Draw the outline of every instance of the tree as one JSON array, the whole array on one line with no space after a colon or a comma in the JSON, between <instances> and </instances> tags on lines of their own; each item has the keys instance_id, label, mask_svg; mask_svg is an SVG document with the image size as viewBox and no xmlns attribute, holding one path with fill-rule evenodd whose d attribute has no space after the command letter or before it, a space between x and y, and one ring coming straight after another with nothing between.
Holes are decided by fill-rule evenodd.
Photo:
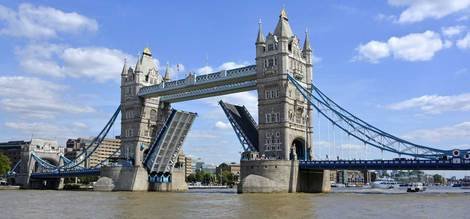
<instances>
[{"instance_id":1,"label":"tree","mask_svg":"<svg viewBox=\"0 0 470 219\"><path fill-rule=\"evenodd\" d=\"M441 175L437 174L433 175L434 184L435 183L443 184L443 177Z\"/></svg>"},{"instance_id":2,"label":"tree","mask_svg":"<svg viewBox=\"0 0 470 219\"><path fill-rule=\"evenodd\" d=\"M10 162L9 158L5 155L1 153L0 154L0 175L4 175L5 174L11 169Z\"/></svg>"},{"instance_id":3,"label":"tree","mask_svg":"<svg viewBox=\"0 0 470 219\"><path fill-rule=\"evenodd\" d=\"M190 174L186 177L186 181L188 182L195 183L197 181L196 178L196 174L192 173Z\"/></svg>"}]
</instances>

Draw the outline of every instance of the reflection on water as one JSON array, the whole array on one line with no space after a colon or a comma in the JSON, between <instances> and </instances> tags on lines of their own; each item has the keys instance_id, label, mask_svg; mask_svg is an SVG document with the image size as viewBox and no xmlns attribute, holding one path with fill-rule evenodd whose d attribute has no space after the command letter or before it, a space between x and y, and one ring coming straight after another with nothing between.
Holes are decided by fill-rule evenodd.
<instances>
[{"instance_id":1,"label":"reflection on water","mask_svg":"<svg viewBox=\"0 0 470 219\"><path fill-rule=\"evenodd\" d=\"M127 192L113 192L107 193L89 192L53 191L21 190L23 191L0 191L0 218L27 218L31 217L40 218L269 218L348 218L400 218L404 217L423 218L459 218L470 217L469 211L467 209L470 204L470 193L425 193L391 194L341 193L317 194L236 194L233 190L211 191L193 191L186 193Z\"/></svg>"}]
</instances>

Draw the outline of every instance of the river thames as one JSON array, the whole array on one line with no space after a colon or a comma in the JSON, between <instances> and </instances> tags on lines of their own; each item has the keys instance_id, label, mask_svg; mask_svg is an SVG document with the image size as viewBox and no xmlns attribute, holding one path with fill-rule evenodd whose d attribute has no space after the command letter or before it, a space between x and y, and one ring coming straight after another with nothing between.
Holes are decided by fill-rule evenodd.
<instances>
[{"instance_id":1,"label":"river thames","mask_svg":"<svg viewBox=\"0 0 470 219\"><path fill-rule=\"evenodd\" d=\"M470 204L470 191L456 190L450 190L428 191L423 193L383 192L371 190L366 191L356 190L352 192L345 190L324 194L308 194L304 193L280 194L236 194L234 190L200 191L192 191L185 193L127 192L106 192L62 191L18 190L16 191L0 191L0 218L291 218L419 218L470 218L469 208Z\"/></svg>"}]
</instances>

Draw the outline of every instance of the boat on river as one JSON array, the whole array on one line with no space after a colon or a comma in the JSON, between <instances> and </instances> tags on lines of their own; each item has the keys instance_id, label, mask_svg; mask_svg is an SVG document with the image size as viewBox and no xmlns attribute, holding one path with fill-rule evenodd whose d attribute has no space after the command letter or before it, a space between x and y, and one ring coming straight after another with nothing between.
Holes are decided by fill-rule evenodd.
<instances>
[{"instance_id":1,"label":"boat on river","mask_svg":"<svg viewBox=\"0 0 470 219\"><path fill-rule=\"evenodd\" d=\"M399 188L399 184L394 179L388 178L382 178L384 179L379 179L373 182L372 183L372 188L390 189L392 189Z\"/></svg>"}]
</instances>

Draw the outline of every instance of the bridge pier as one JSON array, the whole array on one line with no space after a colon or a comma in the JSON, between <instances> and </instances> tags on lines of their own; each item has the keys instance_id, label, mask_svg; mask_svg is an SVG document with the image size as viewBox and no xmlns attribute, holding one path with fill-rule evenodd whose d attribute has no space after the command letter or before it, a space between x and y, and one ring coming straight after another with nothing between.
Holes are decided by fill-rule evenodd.
<instances>
[{"instance_id":1,"label":"bridge pier","mask_svg":"<svg viewBox=\"0 0 470 219\"><path fill-rule=\"evenodd\" d=\"M185 180L185 172L184 168L174 168L172 172L171 178L171 182L169 183L150 183L149 191L164 192L184 192L188 191L188 186Z\"/></svg>"},{"instance_id":2,"label":"bridge pier","mask_svg":"<svg viewBox=\"0 0 470 219\"><path fill-rule=\"evenodd\" d=\"M148 174L146 170L142 167L128 167L114 166L110 167L106 166L101 167L100 177L106 177L111 179L111 181L103 181L104 185L99 184L98 187L102 190L111 191L109 190L116 191L148 191L149 187L148 178Z\"/></svg>"},{"instance_id":3,"label":"bridge pier","mask_svg":"<svg viewBox=\"0 0 470 219\"><path fill-rule=\"evenodd\" d=\"M241 181L238 187L238 193L263 193L284 192L288 193L299 192L307 192L311 193L322 192L329 192L331 188L329 178L329 171L311 171L299 170L299 162L296 160L242 160L240 166Z\"/></svg>"}]
</instances>

